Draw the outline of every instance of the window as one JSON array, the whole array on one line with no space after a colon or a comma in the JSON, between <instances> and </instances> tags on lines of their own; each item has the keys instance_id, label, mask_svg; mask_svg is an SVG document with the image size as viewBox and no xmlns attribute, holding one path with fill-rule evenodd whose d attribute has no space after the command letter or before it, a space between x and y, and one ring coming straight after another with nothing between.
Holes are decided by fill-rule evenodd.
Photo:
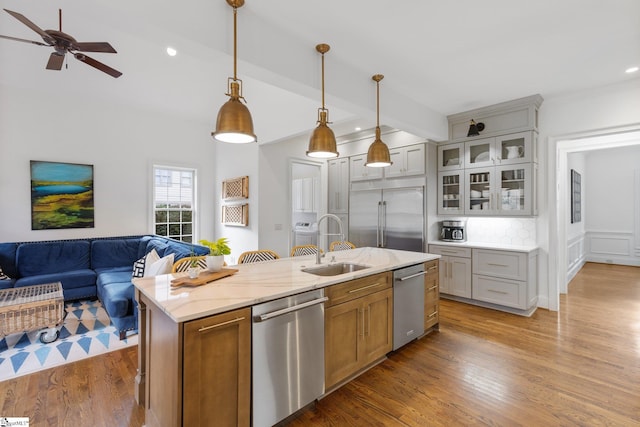
<instances>
[{"instance_id":1,"label":"window","mask_svg":"<svg viewBox=\"0 0 640 427\"><path fill-rule=\"evenodd\" d=\"M196 192L196 178L194 169L177 168L162 166L154 166L153 212L154 218L154 228L155 234L191 243L195 241L194 232L195 232L196 202L195 198Z\"/></svg>"}]
</instances>

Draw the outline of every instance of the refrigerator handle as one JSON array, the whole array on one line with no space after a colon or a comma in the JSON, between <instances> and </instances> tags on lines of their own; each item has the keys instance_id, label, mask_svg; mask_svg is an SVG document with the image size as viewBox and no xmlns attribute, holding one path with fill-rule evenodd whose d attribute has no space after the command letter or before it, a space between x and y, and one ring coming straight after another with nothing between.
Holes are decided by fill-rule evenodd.
<instances>
[{"instance_id":1,"label":"refrigerator handle","mask_svg":"<svg viewBox=\"0 0 640 427\"><path fill-rule=\"evenodd\" d=\"M376 232L376 245L377 247L381 247L380 231L381 229L381 212L382 202L378 200L378 214Z\"/></svg>"},{"instance_id":2,"label":"refrigerator handle","mask_svg":"<svg viewBox=\"0 0 640 427\"><path fill-rule=\"evenodd\" d=\"M381 239L381 247L386 247L385 237L386 231L386 201L382 201L382 218Z\"/></svg>"}]
</instances>

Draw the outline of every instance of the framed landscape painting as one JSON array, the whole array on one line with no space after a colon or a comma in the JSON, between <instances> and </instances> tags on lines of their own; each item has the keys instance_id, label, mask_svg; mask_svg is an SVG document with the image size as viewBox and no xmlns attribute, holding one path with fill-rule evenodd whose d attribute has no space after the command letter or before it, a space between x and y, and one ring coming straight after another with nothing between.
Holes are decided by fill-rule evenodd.
<instances>
[{"instance_id":1,"label":"framed landscape painting","mask_svg":"<svg viewBox=\"0 0 640 427\"><path fill-rule=\"evenodd\" d=\"M31 196L32 230L79 228L94 228L93 165L37 161L30 161L31 179Z\"/></svg>"}]
</instances>

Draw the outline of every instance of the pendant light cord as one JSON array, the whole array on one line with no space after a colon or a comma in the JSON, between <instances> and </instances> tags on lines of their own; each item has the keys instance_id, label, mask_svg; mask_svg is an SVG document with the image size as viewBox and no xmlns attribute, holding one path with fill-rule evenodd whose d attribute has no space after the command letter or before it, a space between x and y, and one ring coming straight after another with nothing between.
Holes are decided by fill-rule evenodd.
<instances>
[{"instance_id":1,"label":"pendant light cord","mask_svg":"<svg viewBox=\"0 0 640 427\"><path fill-rule=\"evenodd\" d=\"M380 111L379 102L379 81L377 81L377 102L376 106L377 112L377 127L379 127L379 109Z\"/></svg>"},{"instance_id":2,"label":"pendant light cord","mask_svg":"<svg viewBox=\"0 0 640 427\"><path fill-rule=\"evenodd\" d=\"M322 72L322 110L326 110L325 107L325 99L324 72L324 54L323 52L321 56Z\"/></svg>"},{"instance_id":3,"label":"pendant light cord","mask_svg":"<svg viewBox=\"0 0 640 427\"><path fill-rule=\"evenodd\" d=\"M233 7L234 27L234 73L233 80L236 81L237 79L237 7Z\"/></svg>"}]
</instances>

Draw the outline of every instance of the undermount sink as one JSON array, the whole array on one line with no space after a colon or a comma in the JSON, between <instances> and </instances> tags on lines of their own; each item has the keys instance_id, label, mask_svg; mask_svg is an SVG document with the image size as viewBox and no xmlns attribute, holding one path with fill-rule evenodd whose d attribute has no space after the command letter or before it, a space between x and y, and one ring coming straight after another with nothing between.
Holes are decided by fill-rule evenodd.
<instances>
[{"instance_id":1,"label":"undermount sink","mask_svg":"<svg viewBox=\"0 0 640 427\"><path fill-rule=\"evenodd\" d=\"M342 274L349 273L369 268L369 266L359 264L347 263L336 263L334 264L330 264L302 269L302 271L308 273L321 276L334 276Z\"/></svg>"}]
</instances>

